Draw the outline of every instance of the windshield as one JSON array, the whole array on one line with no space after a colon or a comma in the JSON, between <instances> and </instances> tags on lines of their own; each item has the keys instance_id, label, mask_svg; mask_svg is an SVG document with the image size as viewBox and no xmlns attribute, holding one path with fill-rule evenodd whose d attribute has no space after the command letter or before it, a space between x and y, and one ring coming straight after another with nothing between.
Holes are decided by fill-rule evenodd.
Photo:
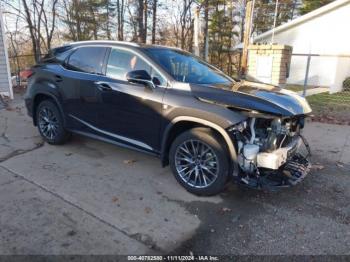
<instances>
[{"instance_id":1,"label":"windshield","mask_svg":"<svg viewBox=\"0 0 350 262\"><path fill-rule=\"evenodd\" d=\"M149 48L145 50L148 55L160 66L176 80L180 82L188 83L201 84L229 84L234 81L221 72L205 62L198 58L180 50L167 49L153 48Z\"/></svg>"}]
</instances>

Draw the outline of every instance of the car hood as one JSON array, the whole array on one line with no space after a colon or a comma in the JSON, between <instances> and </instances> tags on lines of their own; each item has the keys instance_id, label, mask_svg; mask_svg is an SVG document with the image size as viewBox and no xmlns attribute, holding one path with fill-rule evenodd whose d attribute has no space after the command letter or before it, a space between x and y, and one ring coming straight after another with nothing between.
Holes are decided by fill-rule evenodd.
<instances>
[{"instance_id":1,"label":"car hood","mask_svg":"<svg viewBox=\"0 0 350 262\"><path fill-rule=\"evenodd\" d=\"M306 114L310 113L312 111L306 99L296 93L276 86L260 83L245 81L243 80L231 86L218 84L214 85L198 85L190 84L192 93L199 99L203 101L224 105L226 106L244 110L251 110L283 116L290 116Z\"/></svg>"}]
</instances>

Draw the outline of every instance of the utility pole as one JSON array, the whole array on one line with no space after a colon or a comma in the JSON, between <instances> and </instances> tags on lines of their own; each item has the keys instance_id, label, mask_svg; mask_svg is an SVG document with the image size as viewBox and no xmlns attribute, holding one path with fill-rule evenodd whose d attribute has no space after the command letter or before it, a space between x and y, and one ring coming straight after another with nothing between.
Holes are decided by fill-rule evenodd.
<instances>
[{"instance_id":1,"label":"utility pole","mask_svg":"<svg viewBox=\"0 0 350 262\"><path fill-rule=\"evenodd\" d=\"M275 8L274 19L272 33L271 41L271 45L275 44L274 43L275 29L277 20L279 0L276 0Z\"/></svg>"},{"instance_id":2,"label":"utility pole","mask_svg":"<svg viewBox=\"0 0 350 262\"><path fill-rule=\"evenodd\" d=\"M246 74L247 68L247 67L248 47L250 42L250 39L252 24L253 0L249 0L246 5L246 9L244 27L243 49L242 53L241 62L240 75L242 76Z\"/></svg>"}]
</instances>

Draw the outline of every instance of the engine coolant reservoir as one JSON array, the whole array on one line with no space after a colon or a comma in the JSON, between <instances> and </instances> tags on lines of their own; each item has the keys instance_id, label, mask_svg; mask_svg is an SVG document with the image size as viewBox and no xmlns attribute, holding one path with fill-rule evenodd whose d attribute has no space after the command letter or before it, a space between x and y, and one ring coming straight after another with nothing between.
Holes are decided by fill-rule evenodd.
<instances>
[{"instance_id":1,"label":"engine coolant reservoir","mask_svg":"<svg viewBox=\"0 0 350 262\"><path fill-rule=\"evenodd\" d=\"M243 149L243 153L245 158L248 160L254 160L256 158L259 151L259 146L254 144L246 144Z\"/></svg>"},{"instance_id":2,"label":"engine coolant reservoir","mask_svg":"<svg viewBox=\"0 0 350 262\"><path fill-rule=\"evenodd\" d=\"M257 155L259 152L259 146L254 144L246 144L243 149L244 163L244 169L249 172L252 172L253 167L256 165L256 161Z\"/></svg>"}]
</instances>

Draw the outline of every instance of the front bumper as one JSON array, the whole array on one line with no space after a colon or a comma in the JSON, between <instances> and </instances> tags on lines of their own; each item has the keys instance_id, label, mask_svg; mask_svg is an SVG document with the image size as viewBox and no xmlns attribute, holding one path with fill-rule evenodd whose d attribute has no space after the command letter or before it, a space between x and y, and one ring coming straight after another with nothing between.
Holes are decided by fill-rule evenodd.
<instances>
[{"instance_id":1,"label":"front bumper","mask_svg":"<svg viewBox=\"0 0 350 262\"><path fill-rule=\"evenodd\" d=\"M310 148L306 140L302 136L299 136L296 144L295 140L288 150L288 157L285 163L277 169L273 170L274 169L259 168L257 173L247 178L236 177L236 182L240 185L251 188L258 189L268 190L272 191L297 185L299 183L309 174L311 166L310 158L311 154Z\"/></svg>"}]
</instances>

